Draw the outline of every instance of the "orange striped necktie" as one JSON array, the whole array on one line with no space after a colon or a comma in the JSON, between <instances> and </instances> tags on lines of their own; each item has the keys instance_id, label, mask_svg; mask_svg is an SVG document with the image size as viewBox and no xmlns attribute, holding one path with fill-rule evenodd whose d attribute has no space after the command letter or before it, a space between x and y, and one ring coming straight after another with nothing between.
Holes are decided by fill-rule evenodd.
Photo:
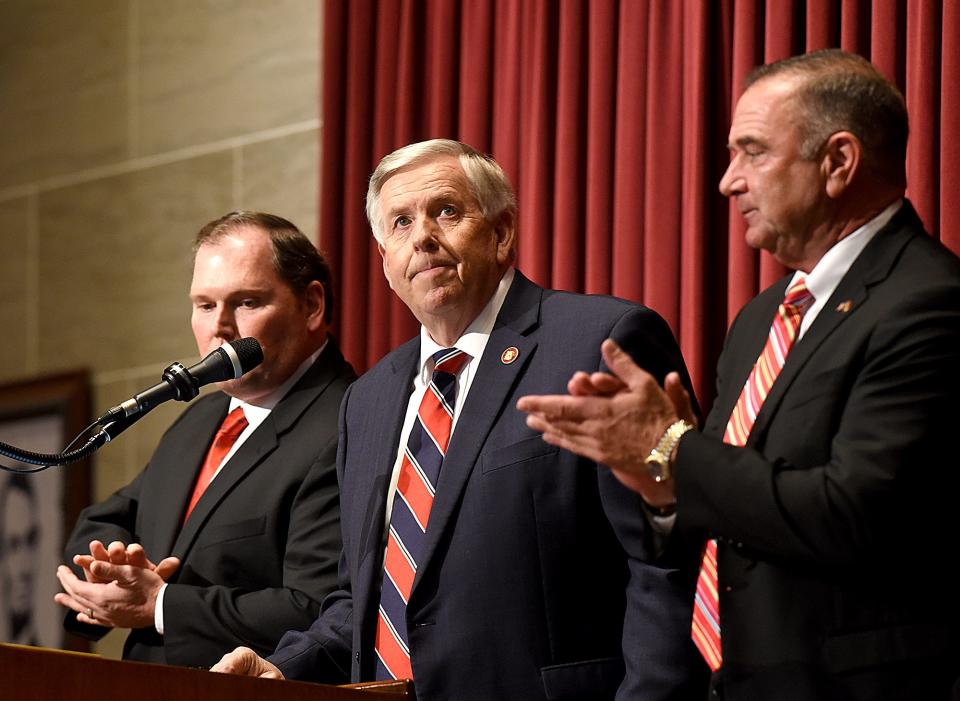
<instances>
[{"instance_id":1,"label":"orange striped necktie","mask_svg":"<svg viewBox=\"0 0 960 701\"><path fill-rule=\"evenodd\" d=\"M764 347L748 377L725 429L723 442L735 446L745 445L764 401L782 369L799 332L803 316L815 300L805 285L805 277L801 275L789 288L774 318ZM706 545L697 582L692 624L692 638L712 671L717 671L722 665L717 562L717 541L711 538Z\"/></svg>"}]
</instances>

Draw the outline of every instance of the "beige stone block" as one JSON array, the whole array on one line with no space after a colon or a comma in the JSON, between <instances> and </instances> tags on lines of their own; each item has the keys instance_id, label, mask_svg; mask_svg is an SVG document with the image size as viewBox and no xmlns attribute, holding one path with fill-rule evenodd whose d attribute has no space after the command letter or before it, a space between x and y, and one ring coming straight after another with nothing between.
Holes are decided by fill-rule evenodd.
<instances>
[{"instance_id":1,"label":"beige stone block","mask_svg":"<svg viewBox=\"0 0 960 701\"><path fill-rule=\"evenodd\" d=\"M127 155L128 83L127 0L91 0L83 3L60 0L4 0L0 5L0 124L3 130L0 152L0 186L19 184L121 160Z\"/></svg>"},{"instance_id":2,"label":"beige stone block","mask_svg":"<svg viewBox=\"0 0 960 701\"><path fill-rule=\"evenodd\" d=\"M97 464L97 499L101 501L120 487L129 483L146 467L163 435L192 402L169 401L158 406L102 449L97 455L106 458L105 464ZM98 414L160 381L163 369L158 366L155 372L145 372L132 379L120 382L103 383L103 391L99 391L95 410ZM198 360L198 357L183 358L183 364L188 365ZM212 385L201 389L201 396L216 389Z\"/></svg>"},{"instance_id":3,"label":"beige stone block","mask_svg":"<svg viewBox=\"0 0 960 701\"><path fill-rule=\"evenodd\" d=\"M174 422L188 407L187 403L171 401L157 407L127 432L133 435L126 436L132 444L137 467L134 475L147 465L163 435ZM155 375L145 375L137 380L138 386L144 388L151 386L160 380L160 372ZM189 362L196 360L196 350ZM188 365L185 358L184 364Z\"/></svg>"},{"instance_id":4,"label":"beige stone block","mask_svg":"<svg viewBox=\"0 0 960 701\"><path fill-rule=\"evenodd\" d=\"M318 117L319 30L319 3L314 0L166 0L162 2L139 2L138 75L137 118L140 156L228 138Z\"/></svg>"},{"instance_id":5,"label":"beige stone block","mask_svg":"<svg viewBox=\"0 0 960 701\"><path fill-rule=\"evenodd\" d=\"M29 282L28 247L29 236L28 227L28 200L24 198L0 203L0 239L3 243L3 253L0 257L0 328L4 329L4 338L0 346L0 381L21 377L27 373L28 365L27 351L28 345Z\"/></svg>"},{"instance_id":6,"label":"beige stone block","mask_svg":"<svg viewBox=\"0 0 960 701\"><path fill-rule=\"evenodd\" d=\"M127 444L128 434L134 427L101 448L93 457L93 488L91 492L95 503L102 501L123 486L130 482L135 473L133 463L134 452ZM134 390L133 384L126 380L99 382L95 377L93 391L93 412L97 417L110 407L128 398Z\"/></svg>"},{"instance_id":7,"label":"beige stone block","mask_svg":"<svg viewBox=\"0 0 960 701\"><path fill-rule=\"evenodd\" d=\"M43 193L39 202L39 357L43 370L86 365L98 373L163 364L197 355L189 324L190 312L191 242L199 227L231 208L231 157L220 153Z\"/></svg>"},{"instance_id":8,"label":"beige stone block","mask_svg":"<svg viewBox=\"0 0 960 701\"><path fill-rule=\"evenodd\" d=\"M317 241L318 157L318 131L311 131L249 145L242 149L241 192L241 206L246 209L270 212L291 220L313 241Z\"/></svg>"}]
</instances>

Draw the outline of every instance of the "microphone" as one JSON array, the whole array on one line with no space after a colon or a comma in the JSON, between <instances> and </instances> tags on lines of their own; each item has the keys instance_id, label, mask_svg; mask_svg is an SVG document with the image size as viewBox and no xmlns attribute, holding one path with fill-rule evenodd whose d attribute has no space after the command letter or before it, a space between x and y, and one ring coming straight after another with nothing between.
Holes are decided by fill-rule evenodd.
<instances>
[{"instance_id":1,"label":"microphone","mask_svg":"<svg viewBox=\"0 0 960 701\"><path fill-rule=\"evenodd\" d=\"M177 361L167 367L162 374L162 382L111 408L97 420L100 425L124 419L141 417L160 404L172 399L187 402L199 395L199 388L210 383L239 378L263 362L263 351L256 338L248 337L232 341L211 352L199 362L187 369ZM133 422L124 422L124 428Z\"/></svg>"}]
</instances>

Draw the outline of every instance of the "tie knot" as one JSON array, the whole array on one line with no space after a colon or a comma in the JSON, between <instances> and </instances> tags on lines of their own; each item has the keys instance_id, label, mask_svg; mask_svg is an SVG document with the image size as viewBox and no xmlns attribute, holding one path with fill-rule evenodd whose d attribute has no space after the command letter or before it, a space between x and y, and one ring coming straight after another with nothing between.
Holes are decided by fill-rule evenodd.
<instances>
[{"instance_id":1,"label":"tie knot","mask_svg":"<svg viewBox=\"0 0 960 701\"><path fill-rule=\"evenodd\" d=\"M237 407L226 416L218 432L218 436L230 436L234 438L238 437L248 425L248 422L243 411L242 407Z\"/></svg>"},{"instance_id":2,"label":"tie knot","mask_svg":"<svg viewBox=\"0 0 960 701\"><path fill-rule=\"evenodd\" d=\"M434 361L434 373L443 372L456 376L469 360L470 356L464 352L456 348L448 348L435 352L432 357Z\"/></svg>"},{"instance_id":3,"label":"tie knot","mask_svg":"<svg viewBox=\"0 0 960 701\"><path fill-rule=\"evenodd\" d=\"M783 303L784 306L791 306L803 311L812 304L814 300L812 293L810 293L806 285L806 281L805 277L801 276L788 288Z\"/></svg>"}]
</instances>

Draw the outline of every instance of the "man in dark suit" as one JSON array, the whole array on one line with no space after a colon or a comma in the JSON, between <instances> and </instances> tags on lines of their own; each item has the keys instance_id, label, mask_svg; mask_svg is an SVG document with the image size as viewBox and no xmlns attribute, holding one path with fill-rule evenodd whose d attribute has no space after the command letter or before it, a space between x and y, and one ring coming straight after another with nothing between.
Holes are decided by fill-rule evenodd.
<instances>
[{"instance_id":1,"label":"man in dark suit","mask_svg":"<svg viewBox=\"0 0 960 701\"><path fill-rule=\"evenodd\" d=\"M927 233L904 195L907 116L902 96L873 66L858 56L831 49L757 68L737 105L730 133L731 163L719 186L748 220L747 241L796 271L748 303L733 322L718 367L718 397L701 432L689 430L693 422L677 377L667 378L666 393L609 340L602 350L613 374L575 375L568 396L524 398L519 405L547 441L605 463L652 506L677 508L672 519L652 519L661 531L704 550L692 635L713 669L713 694L729 699L947 699L960 671L954 582L949 564L959 536L954 504L959 480L951 437L960 419L960 261Z\"/></svg>"},{"instance_id":2,"label":"man in dark suit","mask_svg":"<svg viewBox=\"0 0 960 701\"><path fill-rule=\"evenodd\" d=\"M324 596L334 588L340 547L335 459L337 443L336 417L343 394L355 375L327 333L331 304L329 267L311 242L289 221L264 213L234 212L206 225L197 236L191 293L193 330L201 356L240 337L255 337L263 347L264 363L241 378L219 384L221 391L197 400L167 431L146 468L131 484L83 512L64 550L75 568L59 567L58 576L65 591L55 599L69 608L66 625L99 637L112 627L131 628L123 653L127 659L191 666L209 666L240 643L268 653L286 629L311 623Z\"/></svg>"},{"instance_id":3,"label":"man in dark suit","mask_svg":"<svg viewBox=\"0 0 960 701\"><path fill-rule=\"evenodd\" d=\"M625 301L544 290L514 271L516 206L511 186L497 164L462 144L444 139L406 146L383 159L371 178L367 206L389 284L422 324L420 335L391 353L351 387L343 403L338 461L344 546L339 590L326 599L320 616L308 631L287 633L268 662L243 649L226 656L213 670L330 682L412 677L419 699L682 699L706 692L705 670L685 634L697 562L692 558L683 568L651 566L653 538L644 525L641 500L592 462L545 444L513 406L520 395L535 391L559 391L574 368L600 368L599 340L613 335L655 376L686 371L670 329L653 311ZM623 648L641 653L624 658Z\"/></svg>"}]
</instances>

